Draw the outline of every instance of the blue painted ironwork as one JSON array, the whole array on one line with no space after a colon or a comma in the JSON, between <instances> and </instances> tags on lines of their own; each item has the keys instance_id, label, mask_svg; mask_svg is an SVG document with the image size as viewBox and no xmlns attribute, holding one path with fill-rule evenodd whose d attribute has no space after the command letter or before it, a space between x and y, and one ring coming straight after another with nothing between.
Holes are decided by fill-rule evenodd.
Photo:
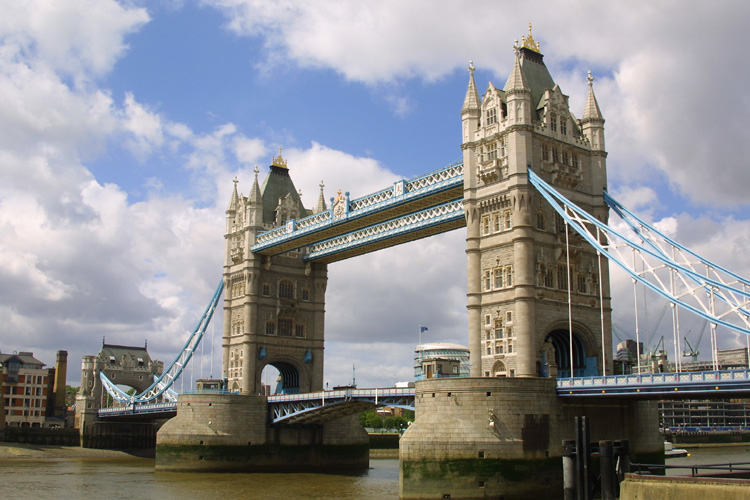
<instances>
[{"instance_id":1,"label":"blue painted ironwork","mask_svg":"<svg viewBox=\"0 0 750 500\"><path fill-rule=\"evenodd\" d=\"M636 232L635 239L615 230L580 208L559 193L530 169L528 169L529 181L534 185L560 216L600 253L623 269L635 280L669 301L711 322L750 336L750 321L747 310L750 300L750 291L744 287L738 288L721 280L708 277L666 255L665 250L655 250L653 241L644 245L640 232ZM633 260L641 263L642 270L637 270L637 266L628 262L631 255ZM676 287L670 283L670 275L679 280ZM712 298L719 298L724 305L717 310L717 303ZM623 251L631 251L630 255L624 255Z\"/></svg>"},{"instance_id":2,"label":"blue painted ironwork","mask_svg":"<svg viewBox=\"0 0 750 500\"><path fill-rule=\"evenodd\" d=\"M390 187L350 202L346 196L346 209L341 213L334 213L334 206L323 212L295 221L288 221L285 225L266 232L260 233L251 249L252 253L278 253L295 249L329 238L334 234L340 234L346 231L326 235L325 231L337 226L349 223L358 223L357 228L386 220L394 216L393 211L406 206L417 205L421 208L426 208L452 200L463 199L463 162L459 161L441 169L408 181L397 181ZM316 233L323 233L322 237L317 237ZM405 212L412 211L405 208Z\"/></svg>"},{"instance_id":3,"label":"blue painted ironwork","mask_svg":"<svg viewBox=\"0 0 750 500\"><path fill-rule=\"evenodd\" d=\"M306 262L353 250L357 248L389 241L395 242L395 238L402 235L409 235L409 241L420 238L420 231L428 231L424 236L435 234L442 231L429 232L430 228L442 227L449 230L465 225L465 218L462 200L457 200L368 227L341 235L309 246L307 254L303 257Z\"/></svg>"},{"instance_id":4,"label":"blue painted ironwork","mask_svg":"<svg viewBox=\"0 0 750 500\"><path fill-rule=\"evenodd\" d=\"M414 410L414 404L415 388L379 388L377 389L349 389L288 395L269 396L268 400L270 416L272 423L296 424L306 424L319 423L339 418L380 406L396 407Z\"/></svg>"},{"instance_id":5,"label":"blue painted ironwork","mask_svg":"<svg viewBox=\"0 0 750 500\"><path fill-rule=\"evenodd\" d=\"M223 278L219 283L210 302L194 330L185 343L182 350L165 371L144 391L136 395L129 395L123 391L100 370L99 375L103 386L116 401L127 403L149 403L164 395L167 399L174 398L174 392L169 392L174 382L180 375L200 343L207 327L211 320L220 298L224 285Z\"/></svg>"},{"instance_id":6,"label":"blue painted ironwork","mask_svg":"<svg viewBox=\"0 0 750 500\"><path fill-rule=\"evenodd\" d=\"M99 417L105 418L110 417L115 417L133 415L160 415L176 413L176 402L164 402L162 403L130 403L123 405L100 409L98 412Z\"/></svg>"},{"instance_id":7,"label":"blue painted ironwork","mask_svg":"<svg viewBox=\"0 0 750 500\"><path fill-rule=\"evenodd\" d=\"M730 397L730 395L750 394L750 369L736 370L692 372L678 372L587 377L557 379L556 391L559 397L595 397L662 398L667 396L671 399L693 398L697 395L704 397Z\"/></svg>"}]
</instances>

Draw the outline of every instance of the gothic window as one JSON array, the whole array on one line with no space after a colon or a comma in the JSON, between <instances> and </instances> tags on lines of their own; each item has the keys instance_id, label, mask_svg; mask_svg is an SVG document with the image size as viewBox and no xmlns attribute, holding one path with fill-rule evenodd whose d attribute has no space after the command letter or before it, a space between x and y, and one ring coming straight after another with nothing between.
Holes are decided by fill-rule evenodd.
<instances>
[{"instance_id":1,"label":"gothic window","mask_svg":"<svg viewBox=\"0 0 750 500\"><path fill-rule=\"evenodd\" d=\"M513 353L513 347L512 343L509 342L508 345L508 354Z\"/></svg>"},{"instance_id":2,"label":"gothic window","mask_svg":"<svg viewBox=\"0 0 750 500\"><path fill-rule=\"evenodd\" d=\"M304 337L305 335L305 330L304 325L298 325L300 324L296 325L295 326L295 336L298 337Z\"/></svg>"},{"instance_id":3,"label":"gothic window","mask_svg":"<svg viewBox=\"0 0 750 500\"><path fill-rule=\"evenodd\" d=\"M507 287L513 286L513 271L511 266L509 266L506 270L506 278L505 283Z\"/></svg>"},{"instance_id":4,"label":"gothic window","mask_svg":"<svg viewBox=\"0 0 750 500\"><path fill-rule=\"evenodd\" d=\"M278 321L278 336L292 336L292 328L293 324L292 319L288 318L280 318Z\"/></svg>"},{"instance_id":5,"label":"gothic window","mask_svg":"<svg viewBox=\"0 0 750 500\"><path fill-rule=\"evenodd\" d=\"M497 123L497 109L494 107L487 109L487 112L486 125L491 125L495 123Z\"/></svg>"},{"instance_id":6,"label":"gothic window","mask_svg":"<svg viewBox=\"0 0 750 500\"><path fill-rule=\"evenodd\" d=\"M512 322L512 311L507 311L506 315L506 319L508 323Z\"/></svg>"},{"instance_id":7,"label":"gothic window","mask_svg":"<svg viewBox=\"0 0 750 500\"><path fill-rule=\"evenodd\" d=\"M500 140L500 155L501 157L505 157L507 154L506 144L504 139Z\"/></svg>"},{"instance_id":8,"label":"gothic window","mask_svg":"<svg viewBox=\"0 0 750 500\"><path fill-rule=\"evenodd\" d=\"M558 289L564 289L564 290L568 288L568 279L567 266L563 265L559 265L557 269L557 281Z\"/></svg>"},{"instance_id":9,"label":"gothic window","mask_svg":"<svg viewBox=\"0 0 750 500\"><path fill-rule=\"evenodd\" d=\"M553 288L553 275L552 271L549 267L545 267L544 272L544 286L548 288Z\"/></svg>"},{"instance_id":10,"label":"gothic window","mask_svg":"<svg viewBox=\"0 0 750 500\"><path fill-rule=\"evenodd\" d=\"M585 275L581 274L580 273L577 277L577 282L578 292L581 293L587 293L586 279Z\"/></svg>"},{"instance_id":11,"label":"gothic window","mask_svg":"<svg viewBox=\"0 0 750 500\"><path fill-rule=\"evenodd\" d=\"M560 122L560 126L561 134L563 135L567 135L567 121L565 118L561 118Z\"/></svg>"},{"instance_id":12,"label":"gothic window","mask_svg":"<svg viewBox=\"0 0 750 500\"><path fill-rule=\"evenodd\" d=\"M487 236L490 232L490 218L491 217L487 216L483 218L483 234Z\"/></svg>"},{"instance_id":13,"label":"gothic window","mask_svg":"<svg viewBox=\"0 0 750 500\"><path fill-rule=\"evenodd\" d=\"M557 131L557 117L555 114L551 114L550 117L550 130L554 132Z\"/></svg>"},{"instance_id":14,"label":"gothic window","mask_svg":"<svg viewBox=\"0 0 750 500\"><path fill-rule=\"evenodd\" d=\"M262 295L265 296L270 296L270 285L267 283L263 283L262 286Z\"/></svg>"},{"instance_id":15,"label":"gothic window","mask_svg":"<svg viewBox=\"0 0 750 500\"><path fill-rule=\"evenodd\" d=\"M564 233L565 231L565 220L557 213L556 212L555 221L556 225L555 223L557 233Z\"/></svg>"},{"instance_id":16,"label":"gothic window","mask_svg":"<svg viewBox=\"0 0 750 500\"><path fill-rule=\"evenodd\" d=\"M499 214L495 214L494 217L494 230L495 232L499 232L501 229L501 219Z\"/></svg>"},{"instance_id":17,"label":"gothic window","mask_svg":"<svg viewBox=\"0 0 750 500\"><path fill-rule=\"evenodd\" d=\"M310 293L308 289L303 289L302 292L302 300L305 301L309 301L310 299Z\"/></svg>"},{"instance_id":18,"label":"gothic window","mask_svg":"<svg viewBox=\"0 0 750 500\"><path fill-rule=\"evenodd\" d=\"M509 212L505 212L504 216L505 220L505 229L511 229L512 227L512 222L511 213Z\"/></svg>"},{"instance_id":19,"label":"gothic window","mask_svg":"<svg viewBox=\"0 0 750 500\"><path fill-rule=\"evenodd\" d=\"M553 163L557 163L558 161L558 151L555 147L551 148L551 160Z\"/></svg>"},{"instance_id":20,"label":"gothic window","mask_svg":"<svg viewBox=\"0 0 750 500\"><path fill-rule=\"evenodd\" d=\"M503 327L502 320L497 319L499 320L495 320L495 338L500 340L503 336Z\"/></svg>"},{"instance_id":21,"label":"gothic window","mask_svg":"<svg viewBox=\"0 0 750 500\"><path fill-rule=\"evenodd\" d=\"M487 354L490 355L492 354L492 349L491 345L488 345L487 348Z\"/></svg>"},{"instance_id":22,"label":"gothic window","mask_svg":"<svg viewBox=\"0 0 750 500\"><path fill-rule=\"evenodd\" d=\"M275 333L275 323L272 321L267 321L266 323L265 334L268 335L274 335Z\"/></svg>"},{"instance_id":23,"label":"gothic window","mask_svg":"<svg viewBox=\"0 0 750 500\"><path fill-rule=\"evenodd\" d=\"M540 211L536 213L536 219L537 229L542 230L546 229L545 228L545 217L544 212Z\"/></svg>"},{"instance_id":24,"label":"gothic window","mask_svg":"<svg viewBox=\"0 0 750 500\"><path fill-rule=\"evenodd\" d=\"M491 272L486 270L485 275L485 290L489 291L491 288L492 283L491 282ZM489 322L486 323L489 324Z\"/></svg>"},{"instance_id":25,"label":"gothic window","mask_svg":"<svg viewBox=\"0 0 750 500\"><path fill-rule=\"evenodd\" d=\"M488 315L485 315L485 325L490 325L491 323L491 317L488 313Z\"/></svg>"},{"instance_id":26,"label":"gothic window","mask_svg":"<svg viewBox=\"0 0 750 500\"><path fill-rule=\"evenodd\" d=\"M502 343L498 343L496 346L496 353L499 354L503 354L503 347Z\"/></svg>"},{"instance_id":27,"label":"gothic window","mask_svg":"<svg viewBox=\"0 0 750 500\"><path fill-rule=\"evenodd\" d=\"M488 144L487 149L487 158L486 158L488 162L491 162L496 159L497 155L497 145L495 142L491 142L493 143Z\"/></svg>"},{"instance_id":28,"label":"gothic window","mask_svg":"<svg viewBox=\"0 0 750 500\"><path fill-rule=\"evenodd\" d=\"M549 161L549 148L547 144L543 142L542 147L542 161Z\"/></svg>"},{"instance_id":29,"label":"gothic window","mask_svg":"<svg viewBox=\"0 0 750 500\"><path fill-rule=\"evenodd\" d=\"M567 151L563 150L562 153L562 163L568 166L569 154Z\"/></svg>"},{"instance_id":30,"label":"gothic window","mask_svg":"<svg viewBox=\"0 0 750 500\"><path fill-rule=\"evenodd\" d=\"M278 294L279 298L289 299L293 298L294 291L294 287L292 282L287 280L283 280L279 282L279 287Z\"/></svg>"},{"instance_id":31,"label":"gothic window","mask_svg":"<svg viewBox=\"0 0 750 500\"><path fill-rule=\"evenodd\" d=\"M577 154L573 153L572 156L572 166L575 168L579 168L580 166L579 158Z\"/></svg>"},{"instance_id":32,"label":"gothic window","mask_svg":"<svg viewBox=\"0 0 750 500\"><path fill-rule=\"evenodd\" d=\"M503 274L502 269L499 268L494 270L494 285L496 289L499 289L503 287Z\"/></svg>"}]
</instances>

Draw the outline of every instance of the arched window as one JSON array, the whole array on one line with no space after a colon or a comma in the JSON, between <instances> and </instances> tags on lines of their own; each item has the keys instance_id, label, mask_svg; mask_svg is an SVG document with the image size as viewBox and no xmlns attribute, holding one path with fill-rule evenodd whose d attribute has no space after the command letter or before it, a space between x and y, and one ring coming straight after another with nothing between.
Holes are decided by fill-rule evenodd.
<instances>
[{"instance_id":1,"label":"arched window","mask_svg":"<svg viewBox=\"0 0 750 500\"><path fill-rule=\"evenodd\" d=\"M294 287L292 282L287 280L282 280L279 284L279 289L278 294L279 298L292 299L294 294Z\"/></svg>"}]
</instances>

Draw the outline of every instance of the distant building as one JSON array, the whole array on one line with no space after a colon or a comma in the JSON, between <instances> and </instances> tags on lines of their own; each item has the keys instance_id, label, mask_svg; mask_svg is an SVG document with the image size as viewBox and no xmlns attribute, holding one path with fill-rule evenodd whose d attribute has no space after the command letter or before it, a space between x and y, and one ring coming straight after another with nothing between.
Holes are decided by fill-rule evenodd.
<instances>
[{"instance_id":1,"label":"distant building","mask_svg":"<svg viewBox=\"0 0 750 500\"><path fill-rule=\"evenodd\" d=\"M468 377L470 372L469 361L469 350L466 346L450 343L432 343L418 345L415 350L414 365L416 381L428 378L457 377Z\"/></svg>"},{"instance_id":2,"label":"distant building","mask_svg":"<svg viewBox=\"0 0 750 500\"><path fill-rule=\"evenodd\" d=\"M2 379L5 421L5 426L14 427L43 427L48 409L48 400L53 388L53 370L44 368L45 364L34 357L30 351L10 354L0 354L0 367L2 371Z\"/></svg>"}]
</instances>

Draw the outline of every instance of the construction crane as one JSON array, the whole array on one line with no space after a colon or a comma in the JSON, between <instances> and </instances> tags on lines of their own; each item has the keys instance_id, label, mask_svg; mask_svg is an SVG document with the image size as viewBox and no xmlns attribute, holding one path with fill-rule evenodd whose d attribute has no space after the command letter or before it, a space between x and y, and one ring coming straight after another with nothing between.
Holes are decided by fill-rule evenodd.
<instances>
[{"instance_id":1,"label":"construction crane","mask_svg":"<svg viewBox=\"0 0 750 500\"><path fill-rule=\"evenodd\" d=\"M689 343L687 336L683 337L687 348L683 352L683 357L691 357L693 362L696 362L700 352L695 349L699 346L708 323L705 319L702 328L697 340L695 348Z\"/></svg>"}]
</instances>

